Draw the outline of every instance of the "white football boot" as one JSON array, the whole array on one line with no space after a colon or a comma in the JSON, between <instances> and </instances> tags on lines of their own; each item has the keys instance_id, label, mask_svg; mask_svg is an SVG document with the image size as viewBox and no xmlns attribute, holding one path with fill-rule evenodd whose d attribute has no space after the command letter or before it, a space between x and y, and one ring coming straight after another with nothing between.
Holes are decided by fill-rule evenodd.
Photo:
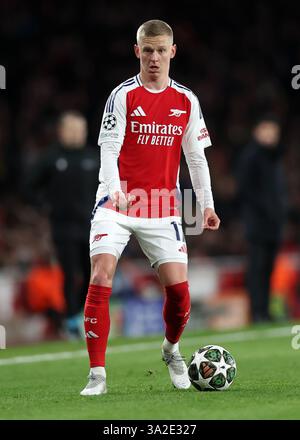
<instances>
[{"instance_id":1,"label":"white football boot","mask_svg":"<svg viewBox=\"0 0 300 440\"><path fill-rule=\"evenodd\" d=\"M186 389L190 388L191 384L188 374L188 370L186 364L184 360L180 354L179 350L172 353L162 349L162 359L166 364L168 368L171 380L175 388L180 389Z\"/></svg>"},{"instance_id":2,"label":"white football boot","mask_svg":"<svg viewBox=\"0 0 300 440\"><path fill-rule=\"evenodd\" d=\"M104 376L96 374L92 372L88 375L88 377L89 381L85 388L80 392L80 395L85 396L90 396L94 395L107 394L106 379Z\"/></svg>"}]
</instances>

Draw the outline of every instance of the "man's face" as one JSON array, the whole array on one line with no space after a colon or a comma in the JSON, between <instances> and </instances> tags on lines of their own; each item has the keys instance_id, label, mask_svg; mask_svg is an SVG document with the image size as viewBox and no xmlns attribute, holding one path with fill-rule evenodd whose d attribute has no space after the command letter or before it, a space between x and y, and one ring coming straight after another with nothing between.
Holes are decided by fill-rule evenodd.
<instances>
[{"instance_id":1,"label":"man's face","mask_svg":"<svg viewBox=\"0 0 300 440\"><path fill-rule=\"evenodd\" d=\"M86 141L87 133L87 125L85 119L73 116L74 115L67 115L63 120L58 130L58 137L61 144L68 148L72 148L74 149L83 147Z\"/></svg>"},{"instance_id":2,"label":"man's face","mask_svg":"<svg viewBox=\"0 0 300 440\"><path fill-rule=\"evenodd\" d=\"M256 126L254 130L254 138L261 144L267 148L272 148L276 147L279 141L280 137L280 128L278 124L274 122L270 121L263 121Z\"/></svg>"},{"instance_id":3,"label":"man's face","mask_svg":"<svg viewBox=\"0 0 300 440\"><path fill-rule=\"evenodd\" d=\"M170 37L166 35L151 37L144 37L140 38L138 44L134 46L136 56L140 59L141 71L152 79L156 79L169 74L170 60L175 56L176 50L176 45L172 44L172 41Z\"/></svg>"}]
</instances>

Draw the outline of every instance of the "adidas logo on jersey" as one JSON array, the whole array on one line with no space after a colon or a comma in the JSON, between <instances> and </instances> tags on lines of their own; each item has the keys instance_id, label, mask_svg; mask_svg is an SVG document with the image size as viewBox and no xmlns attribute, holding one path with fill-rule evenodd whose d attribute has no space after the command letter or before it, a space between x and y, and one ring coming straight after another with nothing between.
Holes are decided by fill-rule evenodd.
<instances>
[{"instance_id":1,"label":"adidas logo on jersey","mask_svg":"<svg viewBox=\"0 0 300 440\"><path fill-rule=\"evenodd\" d=\"M131 116L146 116L146 114L142 108L143 107L139 106L131 113Z\"/></svg>"}]
</instances>

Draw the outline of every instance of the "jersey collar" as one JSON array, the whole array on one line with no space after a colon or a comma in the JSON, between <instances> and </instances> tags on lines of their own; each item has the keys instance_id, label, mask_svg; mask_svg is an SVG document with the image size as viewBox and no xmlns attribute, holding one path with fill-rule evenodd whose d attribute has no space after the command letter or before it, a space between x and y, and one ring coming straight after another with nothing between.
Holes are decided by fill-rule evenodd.
<instances>
[{"instance_id":1,"label":"jersey collar","mask_svg":"<svg viewBox=\"0 0 300 440\"><path fill-rule=\"evenodd\" d=\"M159 93L165 90L167 89L165 88L172 86L173 81L169 76L168 81L168 86L163 89L157 90L149 89L143 86L140 76L140 74L137 74L136 76L136 80L139 85L139 86L143 87L147 90L153 93Z\"/></svg>"}]
</instances>

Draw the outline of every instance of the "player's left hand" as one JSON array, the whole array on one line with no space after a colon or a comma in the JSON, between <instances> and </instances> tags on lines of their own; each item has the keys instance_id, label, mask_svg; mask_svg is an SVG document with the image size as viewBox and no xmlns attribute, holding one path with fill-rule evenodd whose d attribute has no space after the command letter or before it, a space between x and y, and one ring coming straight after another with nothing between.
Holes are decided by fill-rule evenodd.
<instances>
[{"instance_id":1,"label":"player's left hand","mask_svg":"<svg viewBox=\"0 0 300 440\"><path fill-rule=\"evenodd\" d=\"M122 191L116 191L112 196L113 206L118 208L121 210L126 210L130 208L135 200L136 200L136 196L134 195L129 194L125 195Z\"/></svg>"},{"instance_id":2,"label":"player's left hand","mask_svg":"<svg viewBox=\"0 0 300 440\"><path fill-rule=\"evenodd\" d=\"M220 219L212 208L206 208L204 211L203 227L204 229L217 230L219 227L220 223Z\"/></svg>"}]
</instances>

